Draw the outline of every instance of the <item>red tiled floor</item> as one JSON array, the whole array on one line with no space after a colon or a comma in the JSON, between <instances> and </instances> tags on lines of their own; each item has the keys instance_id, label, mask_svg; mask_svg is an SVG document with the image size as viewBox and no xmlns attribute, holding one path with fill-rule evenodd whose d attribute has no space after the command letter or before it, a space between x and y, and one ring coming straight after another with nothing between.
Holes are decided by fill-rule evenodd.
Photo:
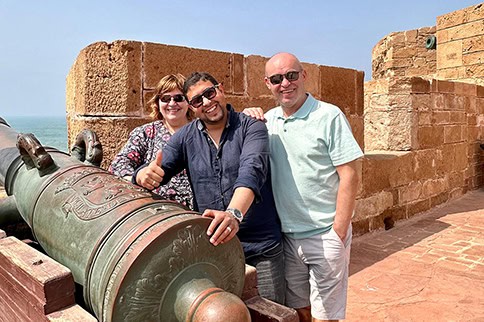
<instances>
[{"instance_id":1,"label":"red tiled floor","mask_svg":"<svg viewBox=\"0 0 484 322\"><path fill-rule=\"evenodd\" d=\"M347 321L484 321L484 188L468 193L460 198L404 221L396 223L395 227L387 231L377 231L353 239L348 296Z\"/></svg>"}]
</instances>

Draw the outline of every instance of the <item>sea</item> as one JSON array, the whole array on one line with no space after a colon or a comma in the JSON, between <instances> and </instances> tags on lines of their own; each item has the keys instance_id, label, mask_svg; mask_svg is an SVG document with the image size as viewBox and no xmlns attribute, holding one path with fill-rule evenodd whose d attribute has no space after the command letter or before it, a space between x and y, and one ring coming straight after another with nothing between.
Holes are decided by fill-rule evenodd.
<instances>
[{"instance_id":1,"label":"sea","mask_svg":"<svg viewBox=\"0 0 484 322\"><path fill-rule=\"evenodd\" d=\"M19 133L33 133L35 136L43 146L52 147L64 152L68 152L67 133L67 125L65 116L16 116L4 117L0 115L10 126L14 130Z\"/></svg>"}]
</instances>

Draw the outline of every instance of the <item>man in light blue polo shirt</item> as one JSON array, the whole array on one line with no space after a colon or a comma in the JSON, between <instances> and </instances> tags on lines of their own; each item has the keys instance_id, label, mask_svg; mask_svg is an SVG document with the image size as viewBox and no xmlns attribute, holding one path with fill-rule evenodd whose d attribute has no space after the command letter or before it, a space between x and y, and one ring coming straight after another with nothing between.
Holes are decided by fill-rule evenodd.
<instances>
[{"instance_id":1,"label":"man in light blue polo shirt","mask_svg":"<svg viewBox=\"0 0 484 322\"><path fill-rule=\"evenodd\" d=\"M356 162L363 154L354 138L346 118L338 107L315 99L305 89L304 83L307 75L300 62L294 55L287 53L278 53L268 60L265 67L265 82L280 105L265 113L269 134L273 192L284 235L285 271L287 285L286 305L297 309L301 321L320 321L345 319L348 273L351 238L351 219L354 209L358 181ZM261 118L260 110L250 110L245 113Z\"/></svg>"}]
</instances>

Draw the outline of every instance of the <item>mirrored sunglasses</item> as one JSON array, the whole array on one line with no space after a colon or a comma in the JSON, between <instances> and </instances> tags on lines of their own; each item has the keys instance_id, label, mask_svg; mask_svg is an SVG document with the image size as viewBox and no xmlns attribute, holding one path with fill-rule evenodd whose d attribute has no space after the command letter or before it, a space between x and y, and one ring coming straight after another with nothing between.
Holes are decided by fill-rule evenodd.
<instances>
[{"instance_id":1,"label":"mirrored sunglasses","mask_svg":"<svg viewBox=\"0 0 484 322\"><path fill-rule=\"evenodd\" d=\"M271 84L276 85L281 84L284 78L286 78L289 82L298 80L299 79L299 75L301 71L291 71L284 74L276 74L269 77L268 77L271 83Z\"/></svg>"},{"instance_id":2,"label":"mirrored sunglasses","mask_svg":"<svg viewBox=\"0 0 484 322\"><path fill-rule=\"evenodd\" d=\"M213 99L217 94L216 90L219 86L219 84L218 84L204 90L202 93L192 98L189 102L190 105L196 108L198 108L203 105L203 97L204 97L209 100Z\"/></svg>"},{"instance_id":3,"label":"mirrored sunglasses","mask_svg":"<svg viewBox=\"0 0 484 322\"><path fill-rule=\"evenodd\" d=\"M164 95L159 98L160 102L165 104L170 102L172 98L175 102L179 103L184 101L185 99L184 95L180 94L177 94L172 96L170 95Z\"/></svg>"}]
</instances>

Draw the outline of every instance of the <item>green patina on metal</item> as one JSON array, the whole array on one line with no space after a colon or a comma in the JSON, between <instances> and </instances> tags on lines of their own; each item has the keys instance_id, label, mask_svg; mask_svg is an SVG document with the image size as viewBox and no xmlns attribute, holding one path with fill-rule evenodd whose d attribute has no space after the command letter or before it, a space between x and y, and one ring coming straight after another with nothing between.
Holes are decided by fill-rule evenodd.
<instances>
[{"instance_id":1,"label":"green patina on metal","mask_svg":"<svg viewBox=\"0 0 484 322\"><path fill-rule=\"evenodd\" d=\"M5 186L7 194L15 197L18 212L31 228L34 236L47 254L70 269L76 282L83 286L85 303L101 321L194 321L206 319L213 321L250 321L248 310L239 298L243 289L245 266L242 248L237 238L216 247L210 243L206 233L210 220L174 202L162 200L143 189L114 176L89 162L94 159L98 162L100 145L94 134L82 132L84 138L78 141L87 145L76 152L77 159L56 149L44 148L32 134L18 134L0 117L0 184ZM95 142L97 151L84 153Z\"/></svg>"}]
</instances>

